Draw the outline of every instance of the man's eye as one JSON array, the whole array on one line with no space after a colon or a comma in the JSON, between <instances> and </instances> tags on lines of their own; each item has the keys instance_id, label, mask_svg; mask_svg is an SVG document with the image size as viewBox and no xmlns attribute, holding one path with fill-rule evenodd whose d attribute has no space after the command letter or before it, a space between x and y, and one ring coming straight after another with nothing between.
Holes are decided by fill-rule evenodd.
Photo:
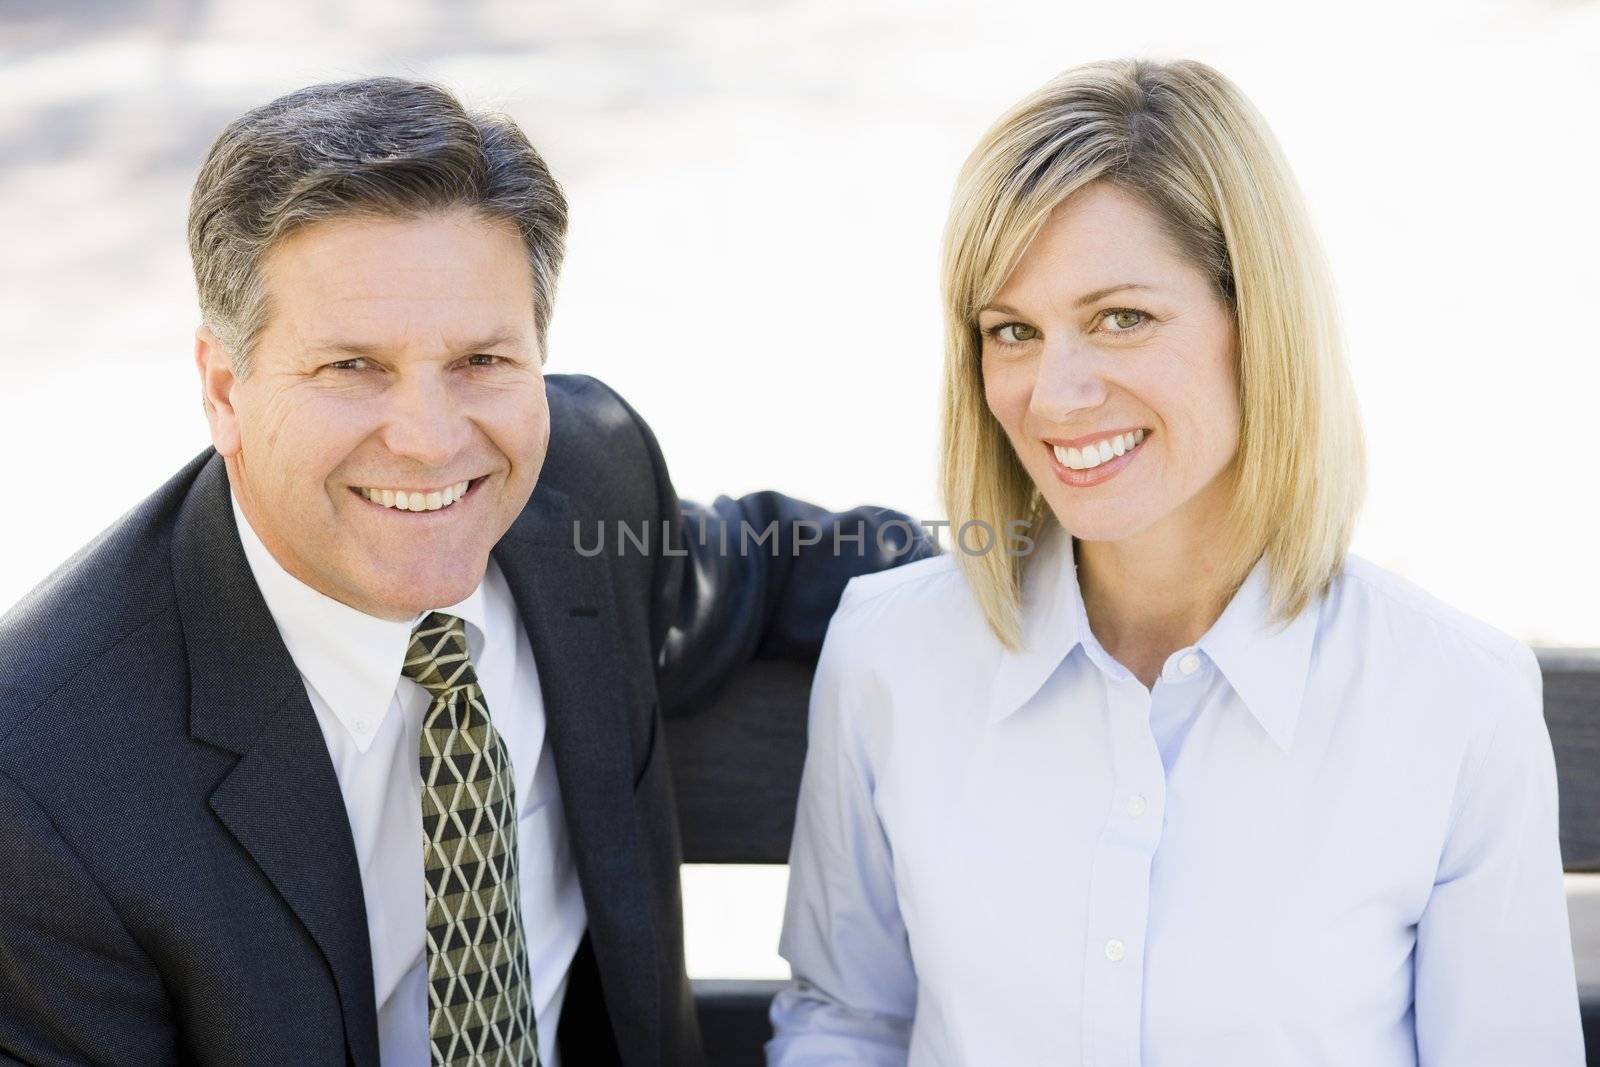
<instances>
[{"instance_id":1,"label":"man's eye","mask_svg":"<svg viewBox=\"0 0 1600 1067\"><path fill-rule=\"evenodd\" d=\"M469 357L469 362L477 366L490 366L503 360L501 356L490 354L475 354Z\"/></svg>"},{"instance_id":2,"label":"man's eye","mask_svg":"<svg viewBox=\"0 0 1600 1067\"><path fill-rule=\"evenodd\" d=\"M1131 309L1110 309L1102 315L1102 319L1110 325L1107 332L1114 333L1126 333L1138 329L1150 318L1145 313Z\"/></svg>"}]
</instances>

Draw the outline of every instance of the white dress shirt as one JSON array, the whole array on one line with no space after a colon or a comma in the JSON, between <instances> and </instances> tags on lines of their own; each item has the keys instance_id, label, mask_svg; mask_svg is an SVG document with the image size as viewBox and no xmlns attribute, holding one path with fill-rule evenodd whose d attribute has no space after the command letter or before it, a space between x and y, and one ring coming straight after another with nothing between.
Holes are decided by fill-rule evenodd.
<instances>
[{"instance_id":1,"label":"white dress shirt","mask_svg":"<svg viewBox=\"0 0 1600 1067\"><path fill-rule=\"evenodd\" d=\"M1352 555L1325 596L1276 633L1267 624L1264 561L1198 643L1172 652L1152 690L1104 651L1087 624L1069 537L1054 527L1024 570L1023 651L1006 651L989 632L952 555L853 580L829 629L815 681L781 950L797 979L773 1003L769 1063L1144 1067L1580 1067L1583 1052L1558 842L1556 778L1537 662L1527 646L1442 604L1415 586Z\"/></svg>"},{"instance_id":2,"label":"white dress shirt","mask_svg":"<svg viewBox=\"0 0 1600 1067\"><path fill-rule=\"evenodd\" d=\"M339 780L358 859L368 922L382 1067L427 1067L429 1062L420 752L421 723L431 698L423 688L400 674L415 621L393 622L372 617L320 593L287 573L260 541L234 499L234 513L249 566L304 683ZM464 618L469 652L494 725L511 755L518 809L519 883L542 1065L559 1067L555 1038L571 962L586 930L586 916L569 844L553 761L545 740L545 713L532 651L505 578L491 558L484 580L465 601L437 610Z\"/></svg>"}]
</instances>

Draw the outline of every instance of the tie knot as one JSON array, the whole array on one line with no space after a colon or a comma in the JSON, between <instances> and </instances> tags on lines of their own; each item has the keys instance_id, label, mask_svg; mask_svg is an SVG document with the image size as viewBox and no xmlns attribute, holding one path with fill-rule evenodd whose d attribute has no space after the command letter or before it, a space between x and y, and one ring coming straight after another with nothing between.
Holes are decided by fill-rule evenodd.
<instances>
[{"instance_id":1,"label":"tie knot","mask_svg":"<svg viewBox=\"0 0 1600 1067\"><path fill-rule=\"evenodd\" d=\"M468 653L463 620L459 617L432 611L420 621L413 630L402 673L425 689L436 698L450 691L475 684L477 680Z\"/></svg>"}]
</instances>

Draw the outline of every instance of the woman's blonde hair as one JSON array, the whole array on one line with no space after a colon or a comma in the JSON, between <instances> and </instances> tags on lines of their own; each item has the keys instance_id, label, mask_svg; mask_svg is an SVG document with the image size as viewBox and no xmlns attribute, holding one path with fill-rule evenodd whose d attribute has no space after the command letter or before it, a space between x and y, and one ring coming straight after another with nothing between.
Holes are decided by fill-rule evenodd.
<instances>
[{"instance_id":1,"label":"woman's blonde hair","mask_svg":"<svg viewBox=\"0 0 1600 1067\"><path fill-rule=\"evenodd\" d=\"M1022 518L1036 536L1053 517L985 401L977 312L994 298L1056 204L1091 182L1106 181L1140 198L1158 215L1175 246L1210 278L1232 314L1236 328L1241 429L1238 451L1226 474L1233 488L1220 575L1235 592L1261 555L1268 555L1271 614L1280 623L1293 618L1332 580L1342 565L1365 488L1364 447L1356 400L1344 358L1330 276L1294 179L1263 119L1233 84L1211 67L1196 61L1116 60L1073 67L1013 107L981 139L959 175L945 237L942 274L946 329L941 487L952 530L977 521L997 531ZM1021 577L1028 555L996 550L956 553L992 629L1011 648L1020 644Z\"/></svg>"}]
</instances>

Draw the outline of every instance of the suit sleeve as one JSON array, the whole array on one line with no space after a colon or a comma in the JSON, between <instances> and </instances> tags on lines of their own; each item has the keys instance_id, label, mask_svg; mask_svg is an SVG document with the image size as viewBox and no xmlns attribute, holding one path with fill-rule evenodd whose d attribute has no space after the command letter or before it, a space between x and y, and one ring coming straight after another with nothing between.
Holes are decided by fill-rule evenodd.
<instances>
[{"instance_id":1,"label":"suit sleeve","mask_svg":"<svg viewBox=\"0 0 1600 1067\"><path fill-rule=\"evenodd\" d=\"M44 1067L115 1064L129 1067L176 1063L180 1058L171 1009L159 971L134 940L107 898L44 811L8 776L0 772L0 1063L22 1063Z\"/></svg>"},{"instance_id":2,"label":"suit sleeve","mask_svg":"<svg viewBox=\"0 0 1600 1067\"><path fill-rule=\"evenodd\" d=\"M678 499L658 444L647 424L623 401L641 434L653 473L660 528L668 529L666 544L656 560L652 605L652 637L657 654L658 687L663 713L687 712L710 701L730 677L754 658L816 660L830 619L849 579L936 554L937 546L919 523L899 511L867 505L838 513L770 490L733 498L722 495L708 505Z\"/></svg>"},{"instance_id":3,"label":"suit sleeve","mask_svg":"<svg viewBox=\"0 0 1600 1067\"><path fill-rule=\"evenodd\" d=\"M1415 953L1415 1020L1420 1067L1482 1067L1513 1063L1582 1067L1584 1055L1558 838L1557 783L1552 747L1542 709L1542 679L1535 655L1523 645L1516 651L1516 671L1499 666L1481 687L1483 699L1494 702L1494 726L1470 750L1432 892L1417 927Z\"/></svg>"}]
</instances>

